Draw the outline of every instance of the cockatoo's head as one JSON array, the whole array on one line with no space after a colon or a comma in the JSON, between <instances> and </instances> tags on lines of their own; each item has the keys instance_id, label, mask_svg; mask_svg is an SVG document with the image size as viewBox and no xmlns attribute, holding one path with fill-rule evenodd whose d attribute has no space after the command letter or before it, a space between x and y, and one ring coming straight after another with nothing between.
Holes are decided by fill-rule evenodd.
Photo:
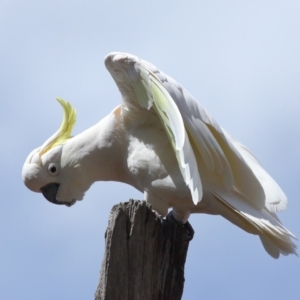
<instances>
[{"instance_id":1,"label":"cockatoo's head","mask_svg":"<svg viewBox=\"0 0 300 300\"><path fill-rule=\"evenodd\" d=\"M63 121L58 131L53 135L40 147L32 151L27 158L23 167L22 174L23 180L26 186L31 190L35 192L41 192L47 200L55 204L63 204L70 206L76 202L76 200L80 200L83 198L86 188L83 189L78 183L79 179L77 175L81 166L74 161L70 162L64 150L64 145L71 137L71 132L74 126L76 119L76 110L68 103L61 99L57 99L64 109L64 116Z\"/></svg>"}]
</instances>

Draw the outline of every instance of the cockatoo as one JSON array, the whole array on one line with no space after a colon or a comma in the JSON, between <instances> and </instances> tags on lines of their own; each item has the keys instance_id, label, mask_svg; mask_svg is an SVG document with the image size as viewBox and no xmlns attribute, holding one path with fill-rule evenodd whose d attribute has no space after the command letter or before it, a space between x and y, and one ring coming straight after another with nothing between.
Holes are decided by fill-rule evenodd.
<instances>
[{"instance_id":1,"label":"cockatoo","mask_svg":"<svg viewBox=\"0 0 300 300\"><path fill-rule=\"evenodd\" d=\"M159 70L153 65L133 55L113 52L105 57L105 65L115 81L122 95L123 102L97 124L72 138L71 132L76 120L76 113L70 104L61 99L57 99L64 109L64 118L59 130L40 147L32 151L26 159L22 172L23 181L30 190L42 193L46 199L53 203L69 206L82 199L92 184L97 181L115 181L127 183L143 193L144 199L152 205L153 209L165 217L171 207L173 216L179 222L186 223L191 213L219 214L245 231L259 236L265 249L272 257L277 258L281 255L296 254L296 246L291 239L296 237L283 226L275 213L284 210L287 206L287 198L282 190L245 146L229 135L195 99L192 95L173 79Z\"/></svg>"}]
</instances>

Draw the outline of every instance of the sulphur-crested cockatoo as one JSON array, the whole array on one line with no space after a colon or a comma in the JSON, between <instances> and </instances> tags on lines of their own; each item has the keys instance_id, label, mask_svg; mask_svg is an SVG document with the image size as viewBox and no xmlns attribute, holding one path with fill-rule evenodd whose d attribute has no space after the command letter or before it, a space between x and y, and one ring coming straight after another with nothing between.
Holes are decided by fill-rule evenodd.
<instances>
[{"instance_id":1,"label":"sulphur-crested cockatoo","mask_svg":"<svg viewBox=\"0 0 300 300\"><path fill-rule=\"evenodd\" d=\"M129 184L144 193L144 199L150 203L154 209L164 217L171 207L175 220L185 223L191 213L219 214L246 231L259 236L267 252L276 259L281 254L296 253L296 245L290 240L295 236L283 226L275 213L287 208L287 198L281 189L262 167L256 159L244 146L229 135L194 98L191 94L175 81L151 64L132 55L121 53L110 53L105 59L105 64L122 94L123 102L97 124L72 138L71 133L76 118L74 108L62 99L58 99L64 110L64 116L62 124L58 131L41 146L30 153L24 165L22 174L25 185L32 191L40 192L52 203L70 206L83 198L84 194L95 181L117 181Z\"/></svg>"}]
</instances>

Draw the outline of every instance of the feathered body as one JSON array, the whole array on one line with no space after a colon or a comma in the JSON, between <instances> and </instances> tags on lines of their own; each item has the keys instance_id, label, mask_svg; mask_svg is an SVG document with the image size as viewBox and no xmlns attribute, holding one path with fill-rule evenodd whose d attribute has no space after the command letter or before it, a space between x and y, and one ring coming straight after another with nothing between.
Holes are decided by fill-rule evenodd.
<instances>
[{"instance_id":1,"label":"feathered body","mask_svg":"<svg viewBox=\"0 0 300 300\"><path fill-rule=\"evenodd\" d=\"M129 54L111 53L105 58L105 64L115 81L123 97L123 103L97 124L80 134L61 143L53 143L53 138L40 148L33 151L26 160L23 170L24 182L32 191L43 192L45 197L53 203L71 205L82 198L92 183L101 180L117 181L129 184L144 193L144 197L161 215L166 216L169 208L173 208L173 216L184 224L191 213L219 214L246 231L250 233L259 235L267 252L276 259L280 253L286 255L296 252L296 247L289 237L295 237L280 222L275 213L286 208L288 199L277 184L267 173L249 151L222 129L197 101L179 84L152 65ZM46 146L48 151L42 151Z\"/></svg>"}]
</instances>

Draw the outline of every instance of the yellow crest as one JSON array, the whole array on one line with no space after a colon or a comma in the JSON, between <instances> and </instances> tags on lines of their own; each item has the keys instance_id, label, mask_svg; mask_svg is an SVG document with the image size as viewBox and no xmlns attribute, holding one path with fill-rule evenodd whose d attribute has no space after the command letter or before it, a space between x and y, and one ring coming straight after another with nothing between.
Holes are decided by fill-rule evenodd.
<instances>
[{"instance_id":1,"label":"yellow crest","mask_svg":"<svg viewBox=\"0 0 300 300\"><path fill-rule=\"evenodd\" d=\"M48 151L54 147L58 145L60 145L64 143L69 139L71 138L71 133L76 121L76 111L71 105L69 102L67 102L60 98L55 99L62 105L64 112L63 120L60 127L58 131L45 142L42 146L39 154L41 156Z\"/></svg>"}]
</instances>

